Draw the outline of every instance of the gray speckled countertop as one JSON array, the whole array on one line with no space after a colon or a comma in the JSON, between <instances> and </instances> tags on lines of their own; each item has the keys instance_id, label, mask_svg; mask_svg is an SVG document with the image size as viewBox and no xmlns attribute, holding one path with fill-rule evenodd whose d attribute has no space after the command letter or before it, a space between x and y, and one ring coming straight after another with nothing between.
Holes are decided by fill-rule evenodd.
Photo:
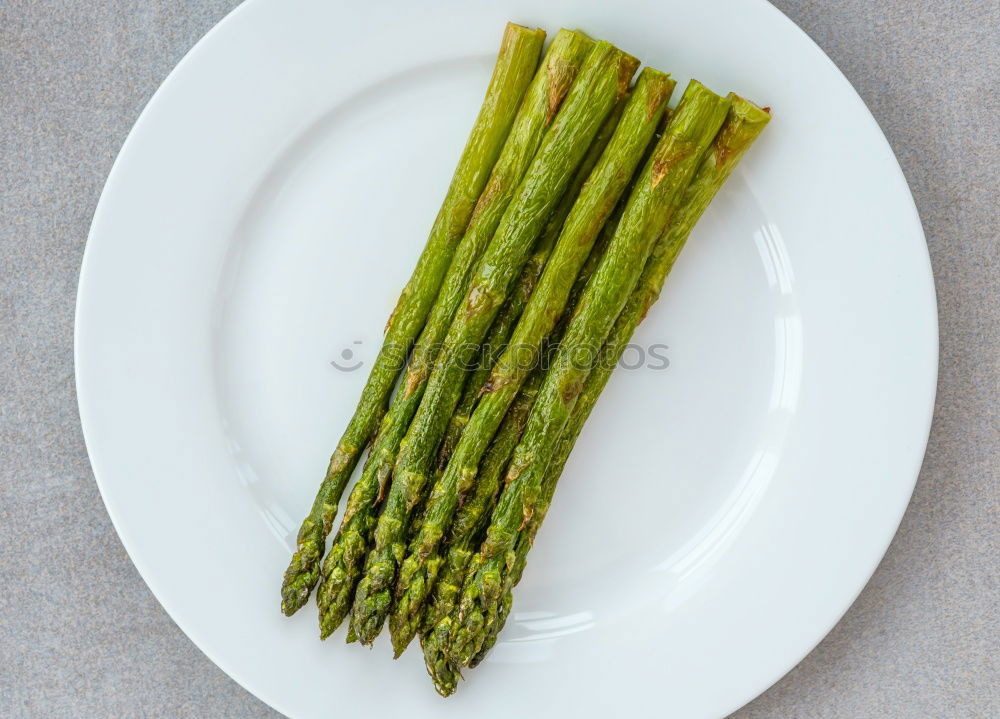
<instances>
[{"instance_id":1,"label":"gray speckled countertop","mask_svg":"<svg viewBox=\"0 0 1000 719\"><path fill-rule=\"evenodd\" d=\"M139 577L112 528L92 476L78 421L74 390L72 344L75 289L88 226L111 163L144 104L181 56L238 2L229 0L125 0L98 4L79 0L0 0L0 483L0 717L260 717L277 715L225 676L174 625ZM850 79L879 121L902 164L926 230L939 298L941 350L938 400L927 455L911 505L887 555L859 599L819 647L771 689L735 715L742 719L801 717L1000 717L1000 592L998 390L1000 375L1000 280L998 223L1000 5L979 0L842 0L835 2L781 0L776 4L818 42Z\"/></svg>"}]
</instances>

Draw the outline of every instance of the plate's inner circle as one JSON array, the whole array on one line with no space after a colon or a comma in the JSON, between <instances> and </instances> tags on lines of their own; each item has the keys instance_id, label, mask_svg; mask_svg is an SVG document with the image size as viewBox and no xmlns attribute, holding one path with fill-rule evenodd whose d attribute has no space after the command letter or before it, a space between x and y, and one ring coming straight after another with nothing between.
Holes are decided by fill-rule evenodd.
<instances>
[{"instance_id":1,"label":"plate's inner circle","mask_svg":"<svg viewBox=\"0 0 1000 719\"><path fill-rule=\"evenodd\" d=\"M659 604L686 601L705 569L724 553L760 499L782 457L784 440L795 415L802 370L802 329L793 272L780 231L756 200L751 176L739 169L699 224L657 304L638 331L576 447L525 573L511 622L493 656L493 661L531 661L530 639L550 639ZM482 76L492 59L484 55L421 67L379 82L334 107L287 142L273 159L233 230L213 310L213 370L222 425L226 428L235 473L260 510L260 528L291 552L299 522L310 504L328 458L353 409L381 340L383 325L421 249L481 95ZM645 459L651 446L659 457L653 476ZM706 435L723 451L704 453Z\"/></svg>"}]
</instances>

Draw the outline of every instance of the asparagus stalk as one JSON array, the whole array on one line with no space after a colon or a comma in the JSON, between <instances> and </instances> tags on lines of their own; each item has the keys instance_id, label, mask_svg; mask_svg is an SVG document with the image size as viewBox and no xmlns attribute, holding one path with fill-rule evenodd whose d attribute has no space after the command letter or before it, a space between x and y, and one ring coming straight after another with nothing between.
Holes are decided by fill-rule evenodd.
<instances>
[{"instance_id":1,"label":"asparagus stalk","mask_svg":"<svg viewBox=\"0 0 1000 719\"><path fill-rule=\"evenodd\" d=\"M316 581L326 539L337 513L337 504L361 454L371 437L400 370L436 296L452 256L508 134L537 63L544 39L544 32L508 23L485 98L423 252L389 320L384 341L362 393L359 403L329 462L327 470L308 515L301 524L297 537L296 550L284 575L281 593L282 612L290 616L304 604Z\"/></svg>"},{"instance_id":2,"label":"asparagus stalk","mask_svg":"<svg viewBox=\"0 0 1000 719\"><path fill-rule=\"evenodd\" d=\"M535 287L570 212L584 183L607 146L620 120L630 93L626 93L611 112L591 144L565 195L552 215L526 264L507 303L497 316L480 349L480 356L475 367L471 368L462 391L462 396L449 422L438 456L438 471L435 482L448 464L448 460L473 410L493 366L505 347ZM455 561L450 556L445 558L443 565L452 582L459 582L456 591L461 591L461 582L464 576L464 563L461 570L455 569ZM411 542L420 534L426 504L422 504L410 523L409 535ZM504 433L509 416L494 439L495 444ZM490 466L490 459L484 458L484 467ZM506 467L506 463L497 470L501 474ZM405 647L397 649L397 658ZM460 526L466 526L456 519L455 523ZM514 413L515 404L508 415ZM472 557L471 551L464 556ZM476 484L477 497L480 490ZM494 451L489 449L487 456ZM452 611L450 607L444 613Z\"/></svg>"},{"instance_id":3,"label":"asparagus stalk","mask_svg":"<svg viewBox=\"0 0 1000 719\"><path fill-rule=\"evenodd\" d=\"M420 639L425 665L438 693L445 697L453 693L461 676L460 668L449 659L447 653L453 612L463 585L469 562L472 556L471 548L450 543L443 564L443 570L434 583L431 596L423 617ZM620 219L625 203L623 198L602 230L574 284L567 307L566 316L571 314L587 282L594 272ZM526 383L503 423L485 457L475 485L475 497L486 491L490 484L490 455L504 433L510 416L518 410L523 394L532 389L532 405L538 389L533 386L535 379L540 383L544 369L549 364L540 364L539 368ZM491 632L479 654L468 665L473 668L485 655L496 641L497 632ZM512 588L504 594L505 607L508 612L512 601ZM462 526L462 510L461 506L452 526ZM656 144L654 138L650 143L643 161L643 165ZM506 618L505 611L497 621L501 628ZM502 466L504 470L509 463L509 455ZM557 329L554 335L561 336L561 330ZM495 496L489 510L495 505Z\"/></svg>"},{"instance_id":4,"label":"asparagus stalk","mask_svg":"<svg viewBox=\"0 0 1000 719\"><path fill-rule=\"evenodd\" d=\"M401 654L422 625L430 629L441 618L450 613L464 578L468 559L472 556L500 488L500 483L514 449L519 440L541 381L541 371L536 371L524 387L506 417L484 458L476 486L456 515L450 530L450 540L447 553L427 562L427 581L435 584L435 601L427 612L394 611L389 615L390 629L396 658ZM427 593L418 588L421 596ZM406 594L400 600L407 600Z\"/></svg>"},{"instance_id":5,"label":"asparagus stalk","mask_svg":"<svg viewBox=\"0 0 1000 719\"><path fill-rule=\"evenodd\" d=\"M666 278L695 225L740 160L771 119L768 111L737 95L729 93L730 107L725 121L706 152L669 225L657 241L636 286L615 323L601 352L600 359L587 378L570 418L559 440L559 444L547 473L546 483L553 487L544 491L550 494L589 415L635 331L659 296ZM536 524L545 517L543 511Z\"/></svg>"},{"instance_id":6,"label":"asparagus stalk","mask_svg":"<svg viewBox=\"0 0 1000 719\"><path fill-rule=\"evenodd\" d=\"M512 603L512 589L520 581L532 543L550 505L559 477L583 427L636 329L658 298L664 282L693 228L737 164L771 119L769 114L744 98L730 93L731 106L725 121L701 162L669 226L657 242L644 268L638 284L615 323L601 353L601 360L590 373L563 433L544 480L541 497L530 523L518 539L514 561L505 584L505 595L484 646L469 664L473 668L492 646L504 624Z\"/></svg>"},{"instance_id":7,"label":"asparagus stalk","mask_svg":"<svg viewBox=\"0 0 1000 719\"><path fill-rule=\"evenodd\" d=\"M650 139L641 161L630 182L596 239L590 252L574 282L566 304L566 308L557 325L552 337L561 337L572 316L587 284L595 272L619 224L629 197L641 178L642 172L650 158L661 136L660 131ZM671 113L670 108L666 108L661 119L661 131ZM558 342L554 342L548 347L549 354L553 355Z\"/></svg>"},{"instance_id":8,"label":"asparagus stalk","mask_svg":"<svg viewBox=\"0 0 1000 719\"><path fill-rule=\"evenodd\" d=\"M616 232L628 200L636 186L641 180L642 172L656 147L672 111L668 106L661 119L661 126L648 143L642 159L631 180L628 187L619 200L614 210L602 228L573 285L566 305L567 309L561 317L555 334L561 337L570 320L587 284L595 272L611 240ZM550 354L555 347L549 347Z\"/></svg>"},{"instance_id":9,"label":"asparagus stalk","mask_svg":"<svg viewBox=\"0 0 1000 719\"><path fill-rule=\"evenodd\" d=\"M448 650L450 645L450 638L453 619L453 615L447 615L437 622L432 629L420 635L420 642L426 670L432 681L437 692L445 698L456 692L458 680L462 678L461 667L451 660Z\"/></svg>"},{"instance_id":10,"label":"asparagus stalk","mask_svg":"<svg viewBox=\"0 0 1000 719\"><path fill-rule=\"evenodd\" d=\"M461 668L450 660L447 653L453 612L464 582L469 562L473 555L470 547L458 547L449 541L448 552L442 565L444 569L434 583L431 596L423 617L420 640L426 668L438 693L445 697L450 696L457 689L457 682L461 677ZM579 274L573 286L564 317L570 316L587 282L595 271L620 219L625 203L623 198L602 230ZM469 667L475 667L494 644L512 603L512 586L504 595L496 630L490 632L482 649L470 662ZM488 467L492 444L477 478L474 496L478 496L489 483ZM498 443L508 421L507 417L493 442ZM656 144L655 137L649 144L643 165ZM534 376L522 386L521 394L527 392L533 381ZM522 398L520 394L507 416L516 411ZM460 517L463 510L460 506L453 526L460 525ZM557 328L554 336L561 336L562 332ZM537 397L537 387L532 387L533 394ZM540 364L542 372L549 364ZM540 383L542 373L536 370ZM509 456L503 468L509 463ZM495 497L489 512L495 504Z\"/></svg>"},{"instance_id":11,"label":"asparagus stalk","mask_svg":"<svg viewBox=\"0 0 1000 719\"><path fill-rule=\"evenodd\" d=\"M479 396L493 366L507 344L510 336L541 274L569 213L584 183L606 147L620 119L630 93L626 93L619 101L599 131L577 171L569 188L550 218L509 297L507 304L501 309L480 349L480 355L475 366L469 369L461 398L449 423L438 454L438 467L435 482L443 471ZM409 527L409 536L411 540L419 536L426 504L421 504ZM455 579L460 583L464 572ZM450 566L447 558L444 566Z\"/></svg>"},{"instance_id":12,"label":"asparagus stalk","mask_svg":"<svg viewBox=\"0 0 1000 719\"><path fill-rule=\"evenodd\" d=\"M415 634L426 594L433 584L425 564L438 560L440 543L462 496L474 481L480 458L537 359L542 340L551 333L564 308L575 279L601 229L629 181L658 125L675 83L661 72L647 67L641 75L610 142L583 188L566 221L550 260L511 338L510 345L492 370L483 395L447 467L432 491L414 551L405 559L401 571L393 626L398 630L394 640L398 652Z\"/></svg>"},{"instance_id":13,"label":"asparagus stalk","mask_svg":"<svg viewBox=\"0 0 1000 719\"><path fill-rule=\"evenodd\" d=\"M457 689L457 682L461 677L461 668L449 659L448 652L452 615L464 582L469 562L473 555L472 547L449 542L446 556L434 584L430 598L421 621L420 641L426 668L438 693L445 697L450 696ZM574 284L567 307L567 314L571 315L584 286L596 269L600 259L620 219L625 201L621 201L602 231ZM537 387L532 386L536 376L539 383L546 363L542 365L525 384L503 423L485 457L474 488L476 498L490 486L489 458L494 446L504 434L510 416L517 411L524 393L530 390L537 396ZM512 603L512 588L519 580L519 573L504 595L500 614L480 651L470 662L469 667L475 667L494 644ZM452 526L462 526L462 515L464 508L460 507ZM488 512L496 505L494 498ZM509 464L509 455L502 468ZM562 335L558 328L554 335ZM650 142L650 152L655 142Z\"/></svg>"},{"instance_id":14,"label":"asparagus stalk","mask_svg":"<svg viewBox=\"0 0 1000 719\"><path fill-rule=\"evenodd\" d=\"M497 360L509 343L509 339L553 249L567 217L579 194L580 189L599 159L620 119L630 91L616 105L599 132L575 175L570 187L549 220L508 299L491 326L473 366L468 369L460 400L449 422L438 453L435 483L443 472ZM408 530L408 536L411 541L420 534L426 503L420 503L414 511ZM582 270L571 294L571 307L582 288L576 289L583 274ZM600 236L607 231L607 224ZM620 216L620 207L615 210ZM588 264L592 262L592 255L588 260ZM594 247L601 243L600 238Z\"/></svg>"},{"instance_id":15,"label":"asparagus stalk","mask_svg":"<svg viewBox=\"0 0 1000 719\"><path fill-rule=\"evenodd\" d=\"M429 577L437 580L434 586L434 601L429 603L425 613L413 623L429 632L440 620L451 613L465 577L468 561L473 555L488 521L490 508L494 505L501 486L501 482L515 447L519 441L542 379L542 371L536 370L525 384L484 457L476 486L456 515L450 530L450 540L446 554L428 563ZM401 618L410 619L408 615L393 612L390 616L390 626L397 658L407 646L397 642L401 632L391 623ZM413 637L407 626L408 637Z\"/></svg>"},{"instance_id":16,"label":"asparagus stalk","mask_svg":"<svg viewBox=\"0 0 1000 719\"><path fill-rule=\"evenodd\" d=\"M438 456L438 467L443 471L471 414L494 365L504 349L538 281L558 238L566 219L584 184L610 140L619 121L630 93L627 93L617 104L596 136L567 191L549 220L541 237L538 241L505 305L498 314L483 343L477 364L469 372L457 407L449 422Z\"/></svg>"},{"instance_id":17,"label":"asparagus stalk","mask_svg":"<svg viewBox=\"0 0 1000 719\"><path fill-rule=\"evenodd\" d=\"M582 34L564 30L557 34L529 88L507 140L474 211L466 232L455 253L430 315L415 347L401 385L383 419L361 476L351 493L340 530L323 565L321 588L317 598L320 609L321 636L328 636L340 623L348 610L362 562L370 542L377 506L385 493L400 442L421 400L430 369L454 314L465 295L471 269L496 229L503 214L540 144L546 127L594 42Z\"/></svg>"},{"instance_id":18,"label":"asparagus stalk","mask_svg":"<svg viewBox=\"0 0 1000 719\"><path fill-rule=\"evenodd\" d=\"M459 546L450 541L443 565L443 571L434 582L431 597L423 615L420 641L426 668L438 693L445 697L454 693L461 675L460 667L450 660L447 653L453 612L464 582L469 562L473 555L471 546ZM596 270L599 261L619 221L624 205L623 198L603 229L574 284L567 307L567 315L571 314L586 283ZM533 386L536 376L539 383L546 364L540 364L539 368L525 384L503 423L485 457L475 485L475 497L486 491L491 482L490 457L494 445L501 441L510 416L518 410L524 392L533 391L532 405L538 389ZM496 641L496 637L505 620L512 601L512 589L504 593L502 612L496 623L500 627L490 633L484 646L468 665L472 668L482 659ZM452 526L462 526L462 513L464 509L460 507ZM647 153L651 152L656 139L650 143ZM504 470L509 463L509 455L503 465ZM561 330L557 329L554 335L561 336ZM495 505L495 496L488 511Z\"/></svg>"},{"instance_id":19,"label":"asparagus stalk","mask_svg":"<svg viewBox=\"0 0 1000 719\"><path fill-rule=\"evenodd\" d=\"M730 105L726 119L702 159L692 180L685 190L679 206L666 229L657 241L644 266L637 285L615 323L601 352L600 359L587 378L570 418L559 440L558 448L548 469L546 482L554 486L585 423L636 329L658 298L667 277L692 230L737 164L771 119L768 111L731 92L728 98ZM536 519L539 524L544 517L544 512Z\"/></svg>"},{"instance_id":20,"label":"asparagus stalk","mask_svg":"<svg viewBox=\"0 0 1000 719\"><path fill-rule=\"evenodd\" d=\"M358 585L352 610L352 625L362 643L370 643L381 629L389 609L396 570L406 549L405 534L412 510L422 498L433 459L460 394L463 373L493 321L552 211L560 200L600 126L625 91L638 61L603 41L588 56L529 169L478 266L462 309L456 313L432 372L420 406L402 442L393 473L394 479L374 534L375 545L366 561L365 575Z\"/></svg>"},{"instance_id":21,"label":"asparagus stalk","mask_svg":"<svg viewBox=\"0 0 1000 719\"><path fill-rule=\"evenodd\" d=\"M515 550L515 563L509 574L511 578L508 589L504 593L496 610L495 615L491 617L487 623L488 630L482 646L469 662L469 668L474 668L480 664L493 648L508 618L513 605L513 588L519 582L526 564L527 551L531 548L531 541L526 535L522 535L518 540Z\"/></svg>"},{"instance_id":22,"label":"asparagus stalk","mask_svg":"<svg viewBox=\"0 0 1000 719\"><path fill-rule=\"evenodd\" d=\"M655 241L671 217L704 152L724 120L729 103L692 80L645 169L643 176L628 202L614 237L582 296L552 366L546 375L521 441L508 468L505 489L492 516L485 541L470 566L450 638L449 657L458 664L466 667L484 645L489 634L488 618L497 616L503 597L503 578L521 529L530 522L546 470L554 454L560 436L598 353L638 280L642 267Z\"/></svg>"}]
</instances>

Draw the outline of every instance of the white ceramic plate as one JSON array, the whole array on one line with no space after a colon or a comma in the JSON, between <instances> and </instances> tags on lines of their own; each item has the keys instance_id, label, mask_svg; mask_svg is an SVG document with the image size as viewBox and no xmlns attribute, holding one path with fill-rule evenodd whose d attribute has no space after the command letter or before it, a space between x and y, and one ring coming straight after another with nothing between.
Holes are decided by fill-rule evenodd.
<instances>
[{"instance_id":1,"label":"white ceramic plate","mask_svg":"<svg viewBox=\"0 0 1000 719\"><path fill-rule=\"evenodd\" d=\"M205 653L248 689L290 717L324 717L362 710L373 716L606 716L609 709L681 717L720 717L756 696L801 659L847 610L883 554L906 506L922 459L936 387L936 309L928 257L915 208L893 154L866 108L831 62L787 19L766 3L538 0L334 3L323 0L252 0L223 21L183 60L144 110L115 164L94 219L79 286L76 347L78 399L91 460L109 511L131 557L164 607ZM774 120L701 222L636 342L664 344L669 367L617 372L578 445L517 594L515 613L494 653L447 702L435 696L413 649L394 664L384 641L371 652L318 638L313 605L289 620L280 615L278 589L297 528L367 373L337 370L330 362L371 361L383 323L421 248L481 98L506 20L555 30L566 24L610 40L685 83L692 74L721 93L733 89L774 109Z\"/></svg>"}]
</instances>

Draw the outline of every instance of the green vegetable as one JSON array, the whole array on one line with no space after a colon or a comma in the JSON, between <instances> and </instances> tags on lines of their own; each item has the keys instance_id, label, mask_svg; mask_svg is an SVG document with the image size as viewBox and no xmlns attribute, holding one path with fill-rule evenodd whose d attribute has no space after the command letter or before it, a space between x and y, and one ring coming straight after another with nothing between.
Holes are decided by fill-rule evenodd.
<instances>
[{"instance_id":1,"label":"green vegetable","mask_svg":"<svg viewBox=\"0 0 1000 719\"><path fill-rule=\"evenodd\" d=\"M418 340L400 387L383 419L360 478L351 493L342 526L324 563L319 595L321 636L327 636L340 624L347 612L375 524L376 507L386 493L399 445L421 401L429 373L448 327L468 288L470 270L495 232L503 214L540 144L546 127L594 43L580 32L560 31L551 45L527 92L511 131L475 209L465 234L455 253L429 318Z\"/></svg>"},{"instance_id":2,"label":"green vegetable","mask_svg":"<svg viewBox=\"0 0 1000 719\"><path fill-rule=\"evenodd\" d=\"M639 78L611 140L584 186L566 221L551 257L506 350L492 370L483 395L446 469L433 488L413 551L403 562L397 592L399 600L394 611L398 616L393 625L410 630L393 639L398 649L411 639L428 592L434 584L426 565L440 560L440 543L463 494L473 485L480 458L518 392L525 378L537 362L542 340L551 333L564 308L575 279L601 229L628 183L659 123L675 83L659 71L647 67Z\"/></svg>"},{"instance_id":3,"label":"green vegetable","mask_svg":"<svg viewBox=\"0 0 1000 719\"><path fill-rule=\"evenodd\" d=\"M421 501L436 451L459 398L464 372L521 270L534 243L563 194L602 123L626 89L638 61L605 42L599 42L586 59L530 167L477 268L463 307L456 313L430 377L421 404L401 444L386 503L375 530L375 545L366 561L365 575L358 585L352 610L352 626L363 644L371 643L381 628L389 610L396 571L406 549L405 534L413 508Z\"/></svg>"},{"instance_id":4,"label":"green vegetable","mask_svg":"<svg viewBox=\"0 0 1000 719\"><path fill-rule=\"evenodd\" d=\"M421 634L420 641L426 669L431 678L437 692L444 697L448 697L456 691L458 679L462 679L460 667L451 660L448 653L452 623L452 615L444 616L429 632Z\"/></svg>"},{"instance_id":5,"label":"green vegetable","mask_svg":"<svg viewBox=\"0 0 1000 719\"><path fill-rule=\"evenodd\" d=\"M542 372L537 369L526 383L508 413L483 459L475 487L458 510L449 530L450 535L447 552L430 558L424 566L425 574L407 576L404 563L399 588L406 579L409 590L399 595L389 619L390 632L396 656L400 655L422 626L433 627L437 620L451 612L465 575L465 570L485 527L500 488L502 478L522 432L542 378ZM410 604L416 597L423 601L431 587L420 586L420 582L426 582L435 588L435 600L425 614L423 602L413 608Z\"/></svg>"},{"instance_id":6,"label":"green vegetable","mask_svg":"<svg viewBox=\"0 0 1000 719\"><path fill-rule=\"evenodd\" d=\"M444 561L434 571L436 577L428 604L421 619L420 641L426 667L438 693L445 697L454 693L461 675L460 668L448 658L448 652L452 615L460 594L474 550L472 545L454 542L449 538ZM543 376L537 368L526 382L503 422L483 460L469 504L475 507L479 497L489 491L493 483L494 464L491 460L495 445L510 440L505 435L512 416L525 410L525 423ZM566 315L570 315L589 278L593 275L621 216L625 203L623 198L603 229L574 284L567 306ZM527 554L527 550L521 551L520 537L516 556L520 563L509 575L512 579L503 597L500 610L480 651L469 663L470 668L475 667L493 646L511 608L513 599L512 590L519 580ZM468 524L464 506L459 506L450 533ZM505 471L515 447L511 446L499 472ZM395 647L397 633L393 628L394 613L389 619ZM522 405L524 395L531 392L530 405ZM519 422L518 439L523 431L523 423ZM496 499L494 495L488 511L492 511ZM479 541L481 532L477 529L474 541ZM553 336L562 336L558 327ZM397 658L403 648L397 647ZM535 517L544 517L544 510ZM650 152L656 140L650 142Z\"/></svg>"},{"instance_id":7,"label":"green vegetable","mask_svg":"<svg viewBox=\"0 0 1000 719\"><path fill-rule=\"evenodd\" d=\"M486 383L492 368L507 345L510 337L537 283L582 187L609 142L620 119L629 92L617 104L594 139L570 186L546 225L546 229L538 241L506 303L495 319L483 344L475 367L471 368L464 385L461 398L449 422L438 456L438 468L444 469Z\"/></svg>"},{"instance_id":8,"label":"green vegetable","mask_svg":"<svg viewBox=\"0 0 1000 719\"><path fill-rule=\"evenodd\" d=\"M512 604L512 589L520 580L530 547L550 505L559 477L584 425L637 327L658 298L664 282L693 228L734 168L771 119L769 114L743 98L730 93L731 106L727 117L701 162L669 226L657 241L636 287L614 325L601 353L601 361L590 373L560 439L554 456L546 473L539 503L530 523L518 539L514 561L505 584L505 594L500 610L491 624L490 634L481 651L469 664L474 667L494 643Z\"/></svg>"},{"instance_id":9,"label":"green vegetable","mask_svg":"<svg viewBox=\"0 0 1000 719\"><path fill-rule=\"evenodd\" d=\"M485 98L425 247L388 323L385 338L354 413L330 460L326 473L309 513L298 531L296 550L284 575L281 593L282 612L290 616L305 603L316 581L326 539L337 513L337 504L364 448L369 442L412 344L423 326L456 248L508 134L519 106L534 72L544 40L544 31L508 24Z\"/></svg>"},{"instance_id":10,"label":"green vegetable","mask_svg":"<svg viewBox=\"0 0 1000 719\"><path fill-rule=\"evenodd\" d=\"M692 80L658 144L628 202L617 229L595 273L583 293L552 366L547 373L521 441L507 470L506 487L498 502L480 552L473 558L451 632L449 652L451 660L466 667L483 647L489 635L489 618L497 616L502 605L505 568L510 565L520 530L530 522L542 485L542 480L573 407L611 327L637 283L642 267L655 241L671 217L704 152L724 120L730 103Z\"/></svg>"},{"instance_id":11,"label":"green vegetable","mask_svg":"<svg viewBox=\"0 0 1000 719\"><path fill-rule=\"evenodd\" d=\"M461 676L460 668L449 659L447 654L453 612L463 585L473 550L472 545L458 544L449 539L447 553L434 581L432 593L421 620L420 641L426 667L437 691L446 697L453 693ZM521 414L522 396L530 391L532 406L543 375L542 370L537 368L522 388L485 456L475 484L473 498L467 501L474 506L479 496L487 492L492 484L494 463L490 460L494 446L502 442L506 443L505 434L512 415ZM624 199L608 221L575 282L567 308L567 314L571 314L586 282L593 273L621 215ZM483 648L469 664L473 668L492 646L506 616L505 612L498 620L496 632L490 634ZM467 526L467 519L463 518L464 507L460 507L453 522L453 529ZM503 600L508 612L512 601L512 588L505 593ZM511 447L502 465L501 474L505 471L514 447ZM475 541L481 541L480 533L477 529ZM557 328L553 337L561 336L561 331ZM495 495L490 505L490 513L496 501ZM518 439L523 429L523 423L518 430ZM544 354L552 355L550 347ZM394 618L390 615L390 630ZM525 406L526 411L530 413L530 406ZM548 367L547 362L539 367Z\"/></svg>"},{"instance_id":12,"label":"green vegetable","mask_svg":"<svg viewBox=\"0 0 1000 719\"><path fill-rule=\"evenodd\" d=\"M430 631L438 621L450 614L465 574L465 568L494 503L501 478L520 435L541 379L541 373L537 371L525 384L504 420L482 462L473 494L458 511L450 530L455 539L450 541L446 555L433 569L434 596L418 624ZM630 93L626 93L609 116L591 145L568 190L550 219L505 307L500 311L483 344L481 359L467 378L462 397L450 422L439 455L439 475L447 464L447 459L458 440L492 367L504 348L538 280L580 190L609 142L620 119ZM394 622L408 616L409 612L394 612L390 616L390 631L398 657L412 638L414 629L394 626ZM410 534L412 542L419 537L423 514L411 523Z\"/></svg>"},{"instance_id":13,"label":"green vegetable","mask_svg":"<svg viewBox=\"0 0 1000 719\"><path fill-rule=\"evenodd\" d=\"M421 632L421 645L426 667L437 691L446 697L453 693L461 676L460 668L448 658L448 650L453 611L459 597L472 553L471 547L457 546L449 539L447 554L434 585L429 604L425 610ZM631 186L618 204L602 230L573 285L564 315L560 322L563 330L587 282L594 273L622 215ZM469 667L475 667L493 646L511 608L513 599L512 589L521 576L518 570L502 599L500 611L480 651L470 662ZM486 468L490 466L492 446L485 457L475 485L475 497L489 488L491 476ZM523 400L519 394L492 443L500 442L510 418ZM537 370L521 389L522 395L531 389L533 397L537 395L535 384L541 380L541 373ZM649 141L642 163L643 167L656 145L656 136ZM462 513L465 509L460 506L452 527L463 527ZM522 571L527 552L522 550L518 555ZM556 344L563 331L558 326L553 334ZM670 112L668 108L664 114L664 121ZM545 353L552 357L552 347ZM632 184L638 181L638 173ZM509 456L503 466L509 464Z\"/></svg>"}]
</instances>

